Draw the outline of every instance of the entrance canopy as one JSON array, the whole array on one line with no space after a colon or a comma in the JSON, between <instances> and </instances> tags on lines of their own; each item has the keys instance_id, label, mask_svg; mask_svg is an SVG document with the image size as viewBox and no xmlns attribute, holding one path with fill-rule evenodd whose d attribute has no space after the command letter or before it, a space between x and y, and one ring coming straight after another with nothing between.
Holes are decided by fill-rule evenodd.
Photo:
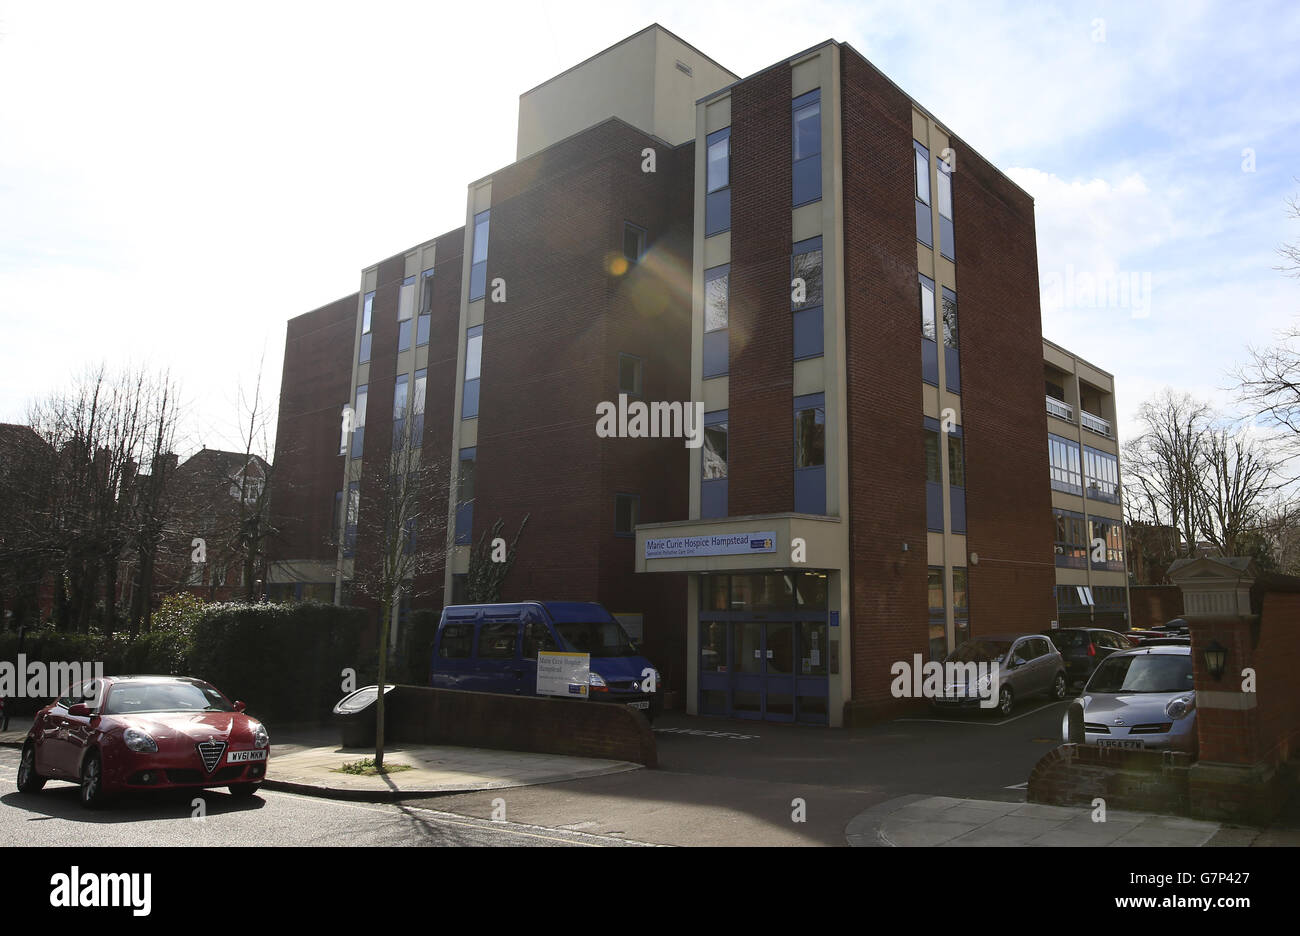
<instances>
[{"instance_id":1,"label":"entrance canopy","mask_svg":"<svg viewBox=\"0 0 1300 936\"><path fill-rule=\"evenodd\" d=\"M638 525L636 529L636 572L701 572L801 568L838 570L846 567L843 526L838 518L794 513L783 513Z\"/></svg>"}]
</instances>

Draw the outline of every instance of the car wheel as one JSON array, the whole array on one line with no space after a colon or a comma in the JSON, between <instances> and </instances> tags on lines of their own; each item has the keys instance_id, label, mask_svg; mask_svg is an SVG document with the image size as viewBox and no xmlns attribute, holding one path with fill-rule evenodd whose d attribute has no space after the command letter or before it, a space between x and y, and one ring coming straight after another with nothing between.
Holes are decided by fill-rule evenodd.
<instances>
[{"instance_id":1,"label":"car wheel","mask_svg":"<svg viewBox=\"0 0 1300 936\"><path fill-rule=\"evenodd\" d=\"M44 786L47 780L37 774L35 762L35 745L29 741L22 750L17 779L17 789L23 793L38 793Z\"/></svg>"},{"instance_id":2,"label":"car wheel","mask_svg":"<svg viewBox=\"0 0 1300 936\"><path fill-rule=\"evenodd\" d=\"M107 797L104 791L102 761L98 753L93 751L86 756L82 766L81 773L80 799L83 806L92 809L97 808L105 803Z\"/></svg>"},{"instance_id":3,"label":"car wheel","mask_svg":"<svg viewBox=\"0 0 1300 936\"><path fill-rule=\"evenodd\" d=\"M236 798L241 799L249 798L257 792L260 787L260 783L242 783L230 785L228 789L231 795Z\"/></svg>"},{"instance_id":4,"label":"car wheel","mask_svg":"<svg viewBox=\"0 0 1300 936\"><path fill-rule=\"evenodd\" d=\"M1005 716L1010 715L1014 706L1014 696L1010 687L1004 686L1000 688L999 697L999 703L998 708L1000 713Z\"/></svg>"},{"instance_id":5,"label":"car wheel","mask_svg":"<svg viewBox=\"0 0 1300 936\"><path fill-rule=\"evenodd\" d=\"M1067 687L1066 678L1064 673L1058 672L1053 683L1052 694L1052 698L1057 701L1062 700L1065 696Z\"/></svg>"}]
</instances>

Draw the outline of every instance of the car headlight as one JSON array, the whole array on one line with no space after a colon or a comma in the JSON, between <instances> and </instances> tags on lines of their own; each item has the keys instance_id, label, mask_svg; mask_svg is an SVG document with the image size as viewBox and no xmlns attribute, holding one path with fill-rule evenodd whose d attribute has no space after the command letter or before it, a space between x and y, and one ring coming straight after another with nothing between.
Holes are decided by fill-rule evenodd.
<instances>
[{"instance_id":1,"label":"car headlight","mask_svg":"<svg viewBox=\"0 0 1300 936\"><path fill-rule=\"evenodd\" d=\"M591 687L606 688L606 683L601 675L593 671L589 673L589 684Z\"/></svg>"},{"instance_id":2,"label":"car headlight","mask_svg":"<svg viewBox=\"0 0 1300 936\"><path fill-rule=\"evenodd\" d=\"M266 748L269 743L269 736L264 726L260 723L256 723L252 728L253 739L255 748L259 749Z\"/></svg>"},{"instance_id":3,"label":"car headlight","mask_svg":"<svg viewBox=\"0 0 1300 936\"><path fill-rule=\"evenodd\" d=\"M1179 719L1185 716L1194 709L1194 697L1184 696L1172 699L1166 706L1166 714L1173 719Z\"/></svg>"},{"instance_id":4,"label":"car headlight","mask_svg":"<svg viewBox=\"0 0 1300 936\"><path fill-rule=\"evenodd\" d=\"M158 749L155 740L148 734L133 728L128 728L124 733L123 740L129 750L142 753L156 753Z\"/></svg>"}]
</instances>

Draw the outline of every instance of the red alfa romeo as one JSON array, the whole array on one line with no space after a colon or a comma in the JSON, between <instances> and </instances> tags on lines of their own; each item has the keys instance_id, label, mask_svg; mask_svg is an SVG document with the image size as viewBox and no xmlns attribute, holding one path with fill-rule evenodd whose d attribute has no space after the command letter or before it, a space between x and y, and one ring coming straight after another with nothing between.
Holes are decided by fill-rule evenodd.
<instances>
[{"instance_id":1,"label":"red alfa romeo","mask_svg":"<svg viewBox=\"0 0 1300 936\"><path fill-rule=\"evenodd\" d=\"M244 713L244 702L231 702L211 684L194 678L161 676L120 676L91 681L39 711L22 750L17 786L23 793L36 793L50 778L79 783L82 805L95 808L115 793L138 790L227 786L237 798L254 794L263 779L270 753L268 734L260 721Z\"/></svg>"}]
</instances>

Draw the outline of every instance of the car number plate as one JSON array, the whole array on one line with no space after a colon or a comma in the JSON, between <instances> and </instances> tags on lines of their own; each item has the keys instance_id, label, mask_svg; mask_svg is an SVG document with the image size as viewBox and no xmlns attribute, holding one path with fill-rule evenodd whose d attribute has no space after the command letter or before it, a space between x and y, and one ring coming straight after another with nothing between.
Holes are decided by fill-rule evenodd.
<instances>
[{"instance_id":1,"label":"car number plate","mask_svg":"<svg viewBox=\"0 0 1300 936\"><path fill-rule=\"evenodd\" d=\"M263 748L262 750L229 751L227 755L227 763L236 763L265 760L268 752Z\"/></svg>"},{"instance_id":2,"label":"car number plate","mask_svg":"<svg viewBox=\"0 0 1300 936\"><path fill-rule=\"evenodd\" d=\"M628 703L628 707L635 709L649 710L649 700L642 700L640 701L635 701Z\"/></svg>"},{"instance_id":3,"label":"car number plate","mask_svg":"<svg viewBox=\"0 0 1300 936\"><path fill-rule=\"evenodd\" d=\"M1123 748L1140 749L1144 748L1144 741L1140 740L1116 739L1102 739L1097 742L1101 746Z\"/></svg>"}]
</instances>

